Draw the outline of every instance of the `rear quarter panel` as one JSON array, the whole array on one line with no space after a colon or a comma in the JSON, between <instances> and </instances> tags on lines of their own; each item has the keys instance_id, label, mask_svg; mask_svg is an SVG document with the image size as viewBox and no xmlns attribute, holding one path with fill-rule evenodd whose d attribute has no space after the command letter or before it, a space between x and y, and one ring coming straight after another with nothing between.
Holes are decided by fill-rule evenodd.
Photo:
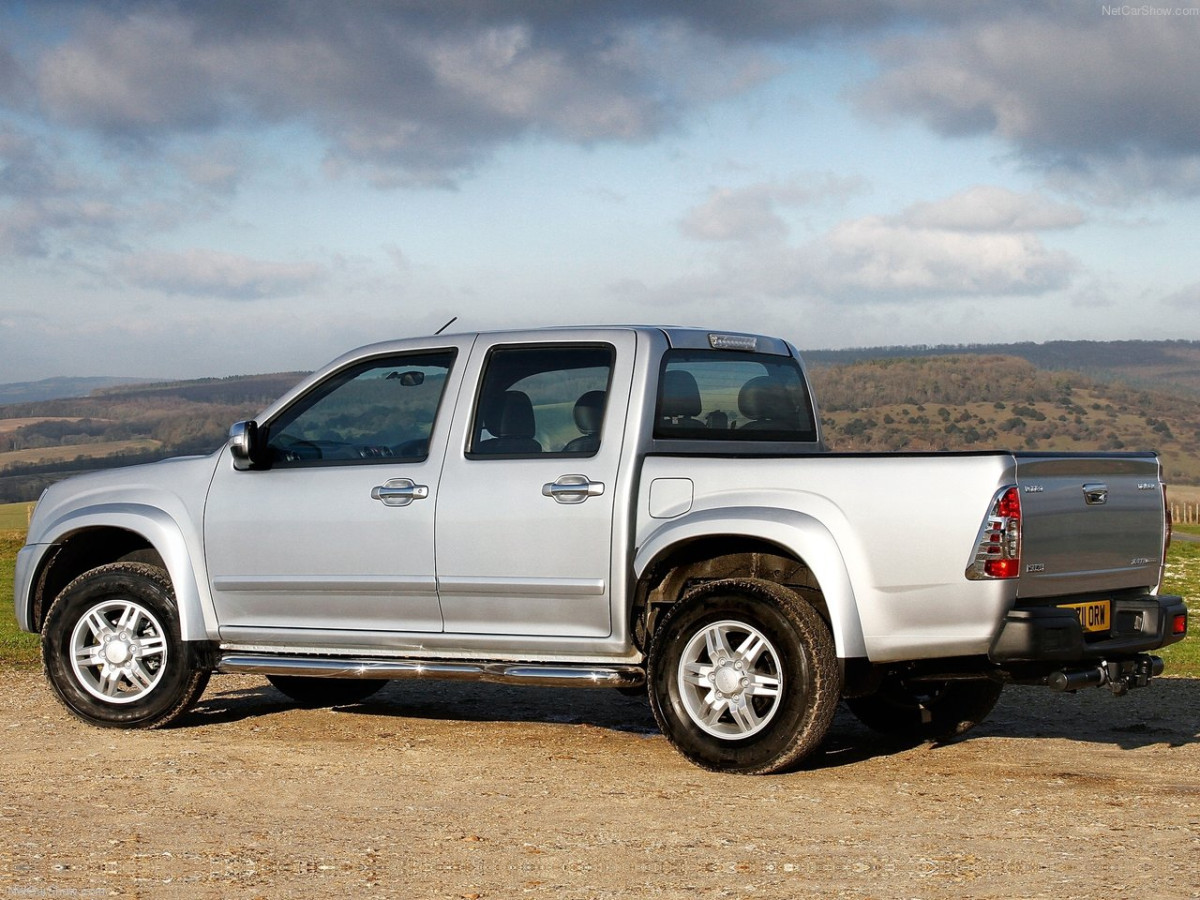
<instances>
[{"instance_id":1,"label":"rear quarter panel","mask_svg":"<svg viewBox=\"0 0 1200 900\"><path fill-rule=\"evenodd\" d=\"M1016 582L968 581L963 573L974 554L974 542L998 486L1015 481L1013 456L1005 453L941 454L818 454L782 458L648 457L643 465L636 520L636 567L639 573L666 547L700 530L720 534L722 510L737 509L729 534L744 534L757 514L763 524L756 536L766 536L806 561L822 581L841 656L865 655L877 662L986 653L992 637L1015 598ZM843 589L827 583L839 567L844 570ZM818 525L830 535L829 543L812 539ZM781 510L802 518L780 516Z\"/></svg>"}]
</instances>

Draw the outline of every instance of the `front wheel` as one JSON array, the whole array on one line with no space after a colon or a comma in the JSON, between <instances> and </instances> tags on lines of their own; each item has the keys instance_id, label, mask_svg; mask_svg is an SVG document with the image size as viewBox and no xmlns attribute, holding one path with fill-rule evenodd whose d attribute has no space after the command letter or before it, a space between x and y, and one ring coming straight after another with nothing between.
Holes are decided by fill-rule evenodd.
<instances>
[{"instance_id":1,"label":"front wheel","mask_svg":"<svg viewBox=\"0 0 1200 900\"><path fill-rule=\"evenodd\" d=\"M744 774L767 774L792 768L821 743L830 727L840 693L839 671L832 636L817 612L790 590L768 581L732 579L708 583L689 592L663 615L652 642L648 673L650 702L658 724L670 742L691 761L709 770Z\"/></svg>"},{"instance_id":2,"label":"front wheel","mask_svg":"<svg viewBox=\"0 0 1200 900\"><path fill-rule=\"evenodd\" d=\"M151 728L163 726L187 711L201 697L211 672L201 664L192 644L183 641L171 581L163 569L148 564L124 562L94 568L72 581L55 600L47 614L42 631L43 668L57 697L77 718L102 727Z\"/></svg>"}]
</instances>

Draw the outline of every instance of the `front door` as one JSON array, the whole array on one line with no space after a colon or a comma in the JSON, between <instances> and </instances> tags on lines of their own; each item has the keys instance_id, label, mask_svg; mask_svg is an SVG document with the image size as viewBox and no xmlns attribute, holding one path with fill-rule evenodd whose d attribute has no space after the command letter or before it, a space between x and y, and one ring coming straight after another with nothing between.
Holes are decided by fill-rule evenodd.
<instances>
[{"instance_id":1,"label":"front door","mask_svg":"<svg viewBox=\"0 0 1200 900\"><path fill-rule=\"evenodd\" d=\"M466 379L479 385L472 410L462 410L450 439L437 506L437 571L443 618L447 633L603 637L611 634L612 528L623 436L631 386L636 337L633 332L605 332L602 341L582 332L563 336L563 342L523 344L509 337L503 343L477 345Z\"/></svg>"},{"instance_id":2,"label":"front door","mask_svg":"<svg viewBox=\"0 0 1200 900\"><path fill-rule=\"evenodd\" d=\"M303 638L305 633L385 631L436 632L443 628L433 564L434 514L448 424L452 403L461 377L453 369L459 347L368 360L335 372L267 422L268 468L241 472L228 463L219 466L210 489L205 515L206 561L222 636L228 640Z\"/></svg>"}]
</instances>

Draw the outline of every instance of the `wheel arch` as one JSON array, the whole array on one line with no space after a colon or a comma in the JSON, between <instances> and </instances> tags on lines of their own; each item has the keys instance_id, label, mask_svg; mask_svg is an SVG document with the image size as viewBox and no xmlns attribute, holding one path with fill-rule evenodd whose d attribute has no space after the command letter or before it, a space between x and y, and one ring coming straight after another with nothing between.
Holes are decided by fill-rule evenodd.
<instances>
[{"instance_id":1,"label":"wheel arch","mask_svg":"<svg viewBox=\"0 0 1200 900\"><path fill-rule=\"evenodd\" d=\"M634 571L637 583L633 612L633 633L642 643L657 606L666 607L678 600L686 588L697 581L741 575L772 581L792 588L816 607L831 629L839 658L866 657L865 642L849 571L836 540L824 524L810 515L777 508L744 507L696 512L670 521L650 535L635 552Z\"/></svg>"},{"instance_id":2,"label":"wheel arch","mask_svg":"<svg viewBox=\"0 0 1200 900\"><path fill-rule=\"evenodd\" d=\"M46 532L39 545L41 552L26 563L28 574L18 573L17 591L24 592L20 599L31 630L40 631L50 605L61 590L77 576L97 566L124 560L150 563L165 568L172 583L179 614L182 637L185 641L206 640L209 636L199 585L186 539L177 522L161 509L133 504L111 504L87 509L63 519Z\"/></svg>"}]
</instances>

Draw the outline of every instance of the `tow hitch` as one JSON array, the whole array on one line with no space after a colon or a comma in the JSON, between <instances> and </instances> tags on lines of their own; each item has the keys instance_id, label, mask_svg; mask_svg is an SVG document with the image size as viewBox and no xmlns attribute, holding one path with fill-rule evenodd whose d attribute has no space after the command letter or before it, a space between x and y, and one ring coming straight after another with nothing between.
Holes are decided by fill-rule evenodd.
<instances>
[{"instance_id":1,"label":"tow hitch","mask_svg":"<svg viewBox=\"0 0 1200 900\"><path fill-rule=\"evenodd\" d=\"M1047 684L1051 689L1061 692L1073 692L1081 688L1091 686L1108 686L1115 696L1123 696L1130 688L1146 686L1151 678L1160 675L1164 670L1163 660L1159 657L1142 654L1133 658L1109 662L1102 662L1090 668L1057 671L1048 676Z\"/></svg>"}]
</instances>

